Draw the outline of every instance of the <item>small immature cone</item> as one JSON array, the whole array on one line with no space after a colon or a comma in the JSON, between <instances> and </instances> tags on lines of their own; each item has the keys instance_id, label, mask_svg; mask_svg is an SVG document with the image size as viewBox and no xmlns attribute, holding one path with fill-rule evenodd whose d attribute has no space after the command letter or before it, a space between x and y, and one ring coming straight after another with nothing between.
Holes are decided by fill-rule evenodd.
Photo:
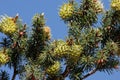
<instances>
[{"instance_id":1,"label":"small immature cone","mask_svg":"<svg viewBox=\"0 0 120 80\"><path fill-rule=\"evenodd\" d=\"M74 42L72 38L71 39L67 39L66 41L67 45L71 46L71 44L72 46Z\"/></svg>"},{"instance_id":2,"label":"small immature cone","mask_svg":"<svg viewBox=\"0 0 120 80\"><path fill-rule=\"evenodd\" d=\"M19 34L21 36L25 33L22 31L20 31Z\"/></svg>"},{"instance_id":3,"label":"small immature cone","mask_svg":"<svg viewBox=\"0 0 120 80\"><path fill-rule=\"evenodd\" d=\"M15 14L17 15L13 18L12 19L14 22L15 24L18 18L19 14Z\"/></svg>"},{"instance_id":4,"label":"small immature cone","mask_svg":"<svg viewBox=\"0 0 120 80\"><path fill-rule=\"evenodd\" d=\"M46 26L47 27L43 27L44 32L47 39L50 39L51 37L50 32L51 32L50 28Z\"/></svg>"},{"instance_id":5,"label":"small immature cone","mask_svg":"<svg viewBox=\"0 0 120 80\"><path fill-rule=\"evenodd\" d=\"M25 33L26 28L26 24L24 24L22 30L19 30L19 38L23 36Z\"/></svg>"},{"instance_id":6,"label":"small immature cone","mask_svg":"<svg viewBox=\"0 0 120 80\"><path fill-rule=\"evenodd\" d=\"M112 28L109 26L108 25L107 30L110 30Z\"/></svg>"},{"instance_id":7,"label":"small immature cone","mask_svg":"<svg viewBox=\"0 0 120 80\"><path fill-rule=\"evenodd\" d=\"M46 34L49 34L51 32L49 27L45 26L47 27L44 27L44 30Z\"/></svg>"},{"instance_id":8,"label":"small immature cone","mask_svg":"<svg viewBox=\"0 0 120 80\"><path fill-rule=\"evenodd\" d=\"M32 80L36 80L35 76L32 74L31 73L30 78Z\"/></svg>"},{"instance_id":9,"label":"small immature cone","mask_svg":"<svg viewBox=\"0 0 120 80\"><path fill-rule=\"evenodd\" d=\"M100 60L99 61L98 59L97 64L100 64Z\"/></svg>"},{"instance_id":10,"label":"small immature cone","mask_svg":"<svg viewBox=\"0 0 120 80\"><path fill-rule=\"evenodd\" d=\"M24 32L22 31L19 32L19 37L17 38L21 38L24 34Z\"/></svg>"},{"instance_id":11,"label":"small immature cone","mask_svg":"<svg viewBox=\"0 0 120 80\"><path fill-rule=\"evenodd\" d=\"M17 46L17 42L14 42L12 48L15 48Z\"/></svg>"},{"instance_id":12,"label":"small immature cone","mask_svg":"<svg viewBox=\"0 0 120 80\"><path fill-rule=\"evenodd\" d=\"M97 62L97 64L101 64L105 61L103 59L99 59Z\"/></svg>"},{"instance_id":13,"label":"small immature cone","mask_svg":"<svg viewBox=\"0 0 120 80\"><path fill-rule=\"evenodd\" d=\"M96 29L96 37L99 37L100 35L100 30L98 29Z\"/></svg>"},{"instance_id":14,"label":"small immature cone","mask_svg":"<svg viewBox=\"0 0 120 80\"><path fill-rule=\"evenodd\" d=\"M103 61L105 60L101 59L101 63L105 62Z\"/></svg>"},{"instance_id":15,"label":"small immature cone","mask_svg":"<svg viewBox=\"0 0 120 80\"><path fill-rule=\"evenodd\" d=\"M99 44L97 43L95 43L95 47L98 48L99 46Z\"/></svg>"},{"instance_id":16,"label":"small immature cone","mask_svg":"<svg viewBox=\"0 0 120 80\"><path fill-rule=\"evenodd\" d=\"M93 2L97 2L97 0L93 0Z\"/></svg>"},{"instance_id":17,"label":"small immature cone","mask_svg":"<svg viewBox=\"0 0 120 80\"><path fill-rule=\"evenodd\" d=\"M119 66L117 65L114 66L115 69L119 69Z\"/></svg>"}]
</instances>

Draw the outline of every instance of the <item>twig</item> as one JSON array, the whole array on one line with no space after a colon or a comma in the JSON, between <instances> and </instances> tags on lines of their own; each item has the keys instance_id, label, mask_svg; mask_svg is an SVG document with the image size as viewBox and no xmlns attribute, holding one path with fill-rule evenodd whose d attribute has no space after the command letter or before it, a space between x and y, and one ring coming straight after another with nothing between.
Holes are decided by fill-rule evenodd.
<instances>
[{"instance_id":1,"label":"twig","mask_svg":"<svg viewBox=\"0 0 120 80\"><path fill-rule=\"evenodd\" d=\"M43 74L43 80L46 80L46 71L44 71Z\"/></svg>"},{"instance_id":2,"label":"twig","mask_svg":"<svg viewBox=\"0 0 120 80\"><path fill-rule=\"evenodd\" d=\"M94 69L84 76L82 79L84 79L95 73L97 70L96 68Z\"/></svg>"},{"instance_id":3,"label":"twig","mask_svg":"<svg viewBox=\"0 0 120 80\"><path fill-rule=\"evenodd\" d=\"M70 67L68 66L66 66L66 68L64 72L62 74L63 78L67 77L70 71Z\"/></svg>"},{"instance_id":4,"label":"twig","mask_svg":"<svg viewBox=\"0 0 120 80\"><path fill-rule=\"evenodd\" d=\"M17 72L16 68L17 68L15 64L14 69L13 75L11 80L15 80L18 70Z\"/></svg>"}]
</instances>

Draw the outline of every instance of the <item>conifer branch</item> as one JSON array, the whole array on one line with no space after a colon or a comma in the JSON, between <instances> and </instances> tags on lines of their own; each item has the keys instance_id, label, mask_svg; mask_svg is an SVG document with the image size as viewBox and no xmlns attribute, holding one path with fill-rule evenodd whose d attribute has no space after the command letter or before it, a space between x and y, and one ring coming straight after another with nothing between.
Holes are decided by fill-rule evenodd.
<instances>
[{"instance_id":1,"label":"conifer branch","mask_svg":"<svg viewBox=\"0 0 120 80\"><path fill-rule=\"evenodd\" d=\"M70 72L70 67L68 66L67 65L63 73L62 74L63 78L67 77Z\"/></svg>"},{"instance_id":2,"label":"conifer branch","mask_svg":"<svg viewBox=\"0 0 120 80\"><path fill-rule=\"evenodd\" d=\"M84 78L81 79L84 79L90 76L95 73L96 73L97 69L96 67L95 69L94 69L89 72L87 72L89 73L82 77Z\"/></svg>"},{"instance_id":3,"label":"conifer branch","mask_svg":"<svg viewBox=\"0 0 120 80\"><path fill-rule=\"evenodd\" d=\"M12 80L15 80L18 70L17 72L16 68L18 67L14 66L14 70L12 78Z\"/></svg>"},{"instance_id":4,"label":"conifer branch","mask_svg":"<svg viewBox=\"0 0 120 80\"><path fill-rule=\"evenodd\" d=\"M46 80L46 71L44 71L43 74L43 80Z\"/></svg>"}]
</instances>

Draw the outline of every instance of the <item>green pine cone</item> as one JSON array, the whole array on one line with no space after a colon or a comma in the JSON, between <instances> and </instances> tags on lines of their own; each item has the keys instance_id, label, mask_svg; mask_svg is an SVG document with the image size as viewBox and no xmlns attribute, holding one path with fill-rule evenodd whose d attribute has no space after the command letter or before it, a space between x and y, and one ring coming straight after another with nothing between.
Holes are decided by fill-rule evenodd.
<instances>
[{"instance_id":1,"label":"green pine cone","mask_svg":"<svg viewBox=\"0 0 120 80\"><path fill-rule=\"evenodd\" d=\"M48 67L46 71L48 73L46 74L53 75L54 75L59 72L60 68L60 62L56 61L52 66Z\"/></svg>"},{"instance_id":2,"label":"green pine cone","mask_svg":"<svg viewBox=\"0 0 120 80\"><path fill-rule=\"evenodd\" d=\"M76 60L80 57L83 47L82 49L81 45L77 45L75 44L71 47L70 51L72 52L69 53L69 57L74 60Z\"/></svg>"},{"instance_id":3,"label":"green pine cone","mask_svg":"<svg viewBox=\"0 0 120 80\"><path fill-rule=\"evenodd\" d=\"M67 52L69 48L67 45L64 41L58 41L57 44L56 48L54 50L54 55L60 57L62 57L66 55L67 54L66 50Z\"/></svg>"},{"instance_id":4,"label":"green pine cone","mask_svg":"<svg viewBox=\"0 0 120 80\"><path fill-rule=\"evenodd\" d=\"M118 0L112 0L111 3L111 7L112 9L117 11L120 10L120 1Z\"/></svg>"},{"instance_id":5,"label":"green pine cone","mask_svg":"<svg viewBox=\"0 0 120 80\"><path fill-rule=\"evenodd\" d=\"M7 54L0 51L0 64L4 64L8 62L9 60L9 58Z\"/></svg>"},{"instance_id":6,"label":"green pine cone","mask_svg":"<svg viewBox=\"0 0 120 80\"><path fill-rule=\"evenodd\" d=\"M2 16L0 23L0 31L8 35L13 35L16 31L17 33L17 25L13 19L14 19L14 18L6 16Z\"/></svg>"},{"instance_id":7,"label":"green pine cone","mask_svg":"<svg viewBox=\"0 0 120 80\"><path fill-rule=\"evenodd\" d=\"M57 45L54 50L53 56L56 56L60 58L66 57L65 58L67 57L67 59L78 59L80 57L82 50L83 49L81 45L75 45L77 44L70 45L72 46L67 45L67 43L63 41L57 41L56 44Z\"/></svg>"},{"instance_id":8,"label":"green pine cone","mask_svg":"<svg viewBox=\"0 0 120 80\"><path fill-rule=\"evenodd\" d=\"M59 16L63 19L69 19L71 16L72 18L72 16L74 12L74 8L73 4L67 3L63 4L60 8L59 12Z\"/></svg>"}]
</instances>

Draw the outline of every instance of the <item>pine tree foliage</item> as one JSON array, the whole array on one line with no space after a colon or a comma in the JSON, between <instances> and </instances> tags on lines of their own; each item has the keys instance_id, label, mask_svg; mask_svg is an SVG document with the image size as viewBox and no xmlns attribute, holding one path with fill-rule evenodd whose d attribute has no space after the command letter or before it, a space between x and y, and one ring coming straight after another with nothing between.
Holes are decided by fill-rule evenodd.
<instances>
[{"instance_id":1,"label":"pine tree foliage","mask_svg":"<svg viewBox=\"0 0 120 80\"><path fill-rule=\"evenodd\" d=\"M9 80L10 78L9 79L9 75L6 71L2 71L1 69L0 75L0 79L3 80Z\"/></svg>"},{"instance_id":2,"label":"pine tree foliage","mask_svg":"<svg viewBox=\"0 0 120 80\"><path fill-rule=\"evenodd\" d=\"M111 9L107 11L105 11L102 3L100 0L80 0L80 3L77 2L73 0L67 0L69 1L63 4L62 4L59 10L59 14L60 18L64 21L67 26L68 30L68 35L65 40L51 40L51 31L50 27L46 25L46 20L44 16L44 13L39 13L34 15L32 19L32 27L31 32L28 36L27 31L26 24L23 25L19 18L18 14L14 17L10 17L6 15L1 17L0 26L0 32L4 33L6 36L1 40L0 45L0 65L7 65L11 68L13 68L13 73L12 80L15 80L16 75L19 75L21 80L65 80L66 77L69 77L70 80L83 80L88 77L95 73L97 71L103 72L107 72L108 74L112 73L114 69L119 69L120 43L120 5L119 7L120 1L118 0L111 0ZM0 77L3 75L3 77L7 78L8 74L5 74L5 72L1 72ZM102 16L102 18L99 26L95 25L100 21L100 16Z\"/></svg>"},{"instance_id":3,"label":"pine tree foliage","mask_svg":"<svg viewBox=\"0 0 120 80\"><path fill-rule=\"evenodd\" d=\"M32 58L34 60L38 57L36 56L40 56L38 55L43 51L46 44L46 42L49 38L50 40L50 31L49 27L46 27L45 23L44 14L36 14L33 18L33 29L32 30L33 32L31 37L28 41L27 56Z\"/></svg>"}]
</instances>

